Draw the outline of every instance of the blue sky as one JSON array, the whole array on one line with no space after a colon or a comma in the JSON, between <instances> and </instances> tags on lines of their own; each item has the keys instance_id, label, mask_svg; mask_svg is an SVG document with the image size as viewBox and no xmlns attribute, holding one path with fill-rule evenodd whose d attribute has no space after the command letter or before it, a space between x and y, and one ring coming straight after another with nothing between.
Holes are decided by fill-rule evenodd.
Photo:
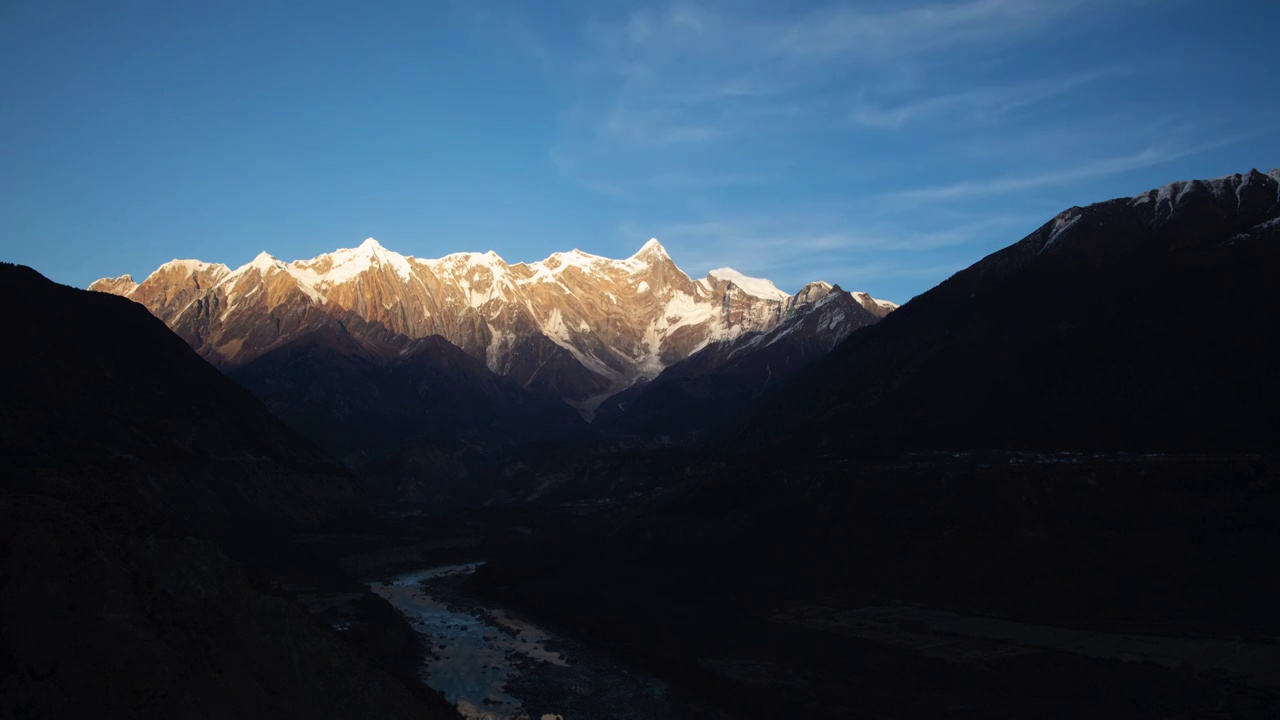
<instances>
[{"instance_id":1,"label":"blue sky","mask_svg":"<svg viewBox=\"0 0 1280 720\"><path fill-rule=\"evenodd\" d=\"M493 249L510 262L535 260L568 248L624 258L654 235L691 275L726 264L790 290L818 278L902 302L999 247L1012 243L1067 207L1142 191L1175 180L1280 166L1274 50L1280 37L1280 3L1111 0L959 0L955 2L470 2L74 2L9 0L0 9L0 259L30 264L54 280L83 287L99 276L146 273L175 256L241 265L262 250L291 261L376 238L393 250L422 257Z\"/></svg>"}]
</instances>

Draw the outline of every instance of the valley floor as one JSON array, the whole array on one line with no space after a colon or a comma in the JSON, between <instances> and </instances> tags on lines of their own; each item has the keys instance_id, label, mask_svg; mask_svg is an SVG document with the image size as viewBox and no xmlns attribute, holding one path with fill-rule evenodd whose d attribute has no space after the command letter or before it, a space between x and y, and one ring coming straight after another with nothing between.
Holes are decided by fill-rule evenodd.
<instances>
[{"instance_id":1,"label":"valley floor","mask_svg":"<svg viewBox=\"0 0 1280 720\"><path fill-rule=\"evenodd\" d=\"M492 532L524 537L496 551L465 590L513 607L567 637L590 638L591 645L706 699L732 717L1242 717L1280 717L1280 653L1271 601L1278 596L1266 549L1274 546L1273 509L1277 501L1276 458L1252 455L1074 454L990 453L921 455L863 464L840 462L803 477L782 468L761 467L671 487L637 506L579 505L495 520Z\"/></svg>"},{"instance_id":2,"label":"valley floor","mask_svg":"<svg viewBox=\"0 0 1280 720\"><path fill-rule=\"evenodd\" d=\"M1147 664L1217 676L1270 692L1280 691L1280 642L1179 636L1096 632L908 606L864 607L841 611L821 606L806 606L779 613L770 620L781 624L854 637L908 649L926 656L964 662L1025 655L1042 649L1090 658Z\"/></svg>"},{"instance_id":3,"label":"valley floor","mask_svg":"<svg viewBox=\"0 0 1280 720\"><path fill-rule=\"evenodd\" d=\"M1275 495L1273 457L1015 455L919 456L868 467L834 466L824 477L780 477L767 469L734 479L733 489L702 480L657 491L643 499L512 506L408 518L384 537L307 539L269 566L295 568L274 581L356 645L404 678L426 679L471 717L659 718L1028 717L1280 717L1280 651L1269 603L1276 585L1263 562ZM1114 508L1141 506L1139 532ZM463 563L467 572L427 573L423 570ZM896 524L879 517L887 504L898 508ZM768 490L782 481L790 506ZM410 602L383 591L397 583Z\"/></svg>"}]
</instances>

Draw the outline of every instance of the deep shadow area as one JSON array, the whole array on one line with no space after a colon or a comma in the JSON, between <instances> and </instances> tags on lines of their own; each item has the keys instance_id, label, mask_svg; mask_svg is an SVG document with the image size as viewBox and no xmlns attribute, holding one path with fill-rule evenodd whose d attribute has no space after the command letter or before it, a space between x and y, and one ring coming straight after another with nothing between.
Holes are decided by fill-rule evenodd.
<instances>
[{"instance_id":1,"label":"deep shadow area","mask_svg":"<svg viewBox=\"0 0 1280 720\"><path fill-rule=\"evenodd\" d=\"M6 472L0 494L0 601L3 605L0 715L7 717L453 717L453 711L394 662L392 652L367 652L372 640L349 641L271 583L273 548L285 548L301 533L376 534L383 522L352 476L270 415L254 398L207 364L142 307L124 299L55 285L28 268L0 265L0 332L12 345L0 359L0 451ZM365 606L371 636L412 639L412 632L383 608Z\"/></svg>"},{"instance_id":2,"label":"deep shadow area","mask_svg":"<svg viewBox=\"0 0 1280 720\"><path fill-rule=\"evenodd\" d=\"M1 356L3 491L4 714L12 715L450 717L454 710L420 682L424 660L451 647L414 628L366 584L462 561L486 561L470 579L437 585L452 630L509 609L553 631L593 665L636 677L615 684L582 668L517 672L486 661L476 672L514 678L484 690L506 705L600 713L601 697L676 717L1280 717L1280 576L1274 572L1280 517L1280 325L1280 172L1249 172L1067 210L1024 239L982 260L830 349L829 335L809 334L748 357L726 344L621 395L591 428L562 401L513 380L435 335L410 341L371 324L354 335L340 319L277 347L268 323L254 329L267 352L224 377L142 307L121 298L56 286L27 268L0 267L0 331L19 351Z\"/></svg>"},{"instance_id":3,"label":"deep shadow area","mask_svg":"<svg viewBox=\"0 0 1280 720\"><path fill-rule=\"evenodd\" d=\"M1280 587L1269 568L1278 537L1271 521L1277 508L1276 458L1192 456L1035 457L997 454L962 458L922 456L884 464L835 463L819 468L750 476L721 474L672 491L637 514L563 523L535 544L481 568L473 589L533 613L546 623L608 642L616 651L719 697L744 716L767 717L796 710L812 717L941 715L996 717L1057 716L1270 716L1280 705L1274 606ZM972 618L1006 618L1037 626L1088 630L1108 635L1207 638L1264 646L1268 652L1246 672L1202 660L1167 667L1127 651L1090 655L1021 640L881 623L834 623L829 619L851 609L928 607Z\"/></svg>"},{"instance_id":4,"label":"deep shadow area","mask_svg":"<svg viewBox=\"0 0 1280 720\"><path fill-rule=\"evenodd\" d=\"M821 718L857 715L1022 717L1048 715L1129 717L1274 716L1280 691L1276 615L1280 586L1270 568L1275 558L1280 390L1275 374L1279 306L1271 284L1280 273L1280 173L1250 172L1068 210L1021 241L989 256L850 338L813 366L770 389L741 421L719 430L702 463L640 505L550 533L539 543L481 569L473 586L561 626L608 640L620 651L708 689L749 717L798 712Z\"/></svg>"}]
</instances>

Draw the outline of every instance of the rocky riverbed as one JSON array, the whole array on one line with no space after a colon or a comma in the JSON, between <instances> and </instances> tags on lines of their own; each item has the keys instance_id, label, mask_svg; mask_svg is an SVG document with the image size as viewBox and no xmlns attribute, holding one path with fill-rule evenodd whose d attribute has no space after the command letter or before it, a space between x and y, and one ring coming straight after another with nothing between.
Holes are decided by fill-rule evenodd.
<instances>
[{"instance_id":1,"label":"rocky riverbed","mask_svg":"<svg viewBox=\"0 0 1280 720\"><path fill-rule=\"evenodd\" d=\"M487 606L461 593L461 584L479 567L477 562L420 569L370 584L371 589L392 604L428 642L421 672L424 683L441 692L470 720L563 720L667 718L717 718L722 714L677 691L661 680L619 665L585 643L555 634L498 607Z\"/></svg>"}]
</instances>

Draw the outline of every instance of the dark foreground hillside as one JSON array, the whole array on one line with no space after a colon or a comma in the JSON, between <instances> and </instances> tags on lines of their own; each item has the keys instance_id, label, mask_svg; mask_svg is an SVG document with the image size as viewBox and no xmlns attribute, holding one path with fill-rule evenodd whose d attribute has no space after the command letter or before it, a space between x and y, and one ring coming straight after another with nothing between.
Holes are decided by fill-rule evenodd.
<instances>
[{"instance_id":1,"label":"dark foreground hillside","mask_svg":"<svg viewBox=\"0 0 1280 720\"><path fill-rule=\"evenodd\" d=\"M232 559L265 550L294 532L368 527L375 516L351 476L280 424L251 396L204 362L142 307L124 299L57 286L26 267L0 266L0 332L8 346L0 358L0 461L4 469L0 496L0 717L449 717L453 714L437 697L364 659L352 643L323 626L291 600L262 592Z\"/></svg>"},{"instance_id":2,"label":"dark foreground hillside","mask_svg":"<svg viewBox=\"0 0 1280 720\"><path fill-rule=\"evenodd\" d=\"M974 449L1083 450L1195 450L1276 448L1280 433L1280 378L1274 371L1280 356L1280 298L1273 290L1280 266L1280 171L1254 172L1206 181L1180 182L1140 195L1067 210L1028 237L974 264L840 346L804 376L758 405L746 436L751 441L801 437L811 450L838 452Z\"/></svg>"},{"instance_id":3,"label":"dark foreground hillside","mask_svg":"<svg viewBox=\"0 0 1280 720\"><path fill-rule=\"evenodd\" d=\"M1273 717L1280 712L1280 580L1272 569L1280 544L1280 443L1276 277L1280 277L1279 172L1175 185L1134 198L1074 208L1022 241L976 264L850 339L824 359L763 397L723 458L637 509L557 532L476 574L475 588L580 632L607 639L621 652L718 693L746 716L862 717Z\"/></svg>"}]
</instances>

